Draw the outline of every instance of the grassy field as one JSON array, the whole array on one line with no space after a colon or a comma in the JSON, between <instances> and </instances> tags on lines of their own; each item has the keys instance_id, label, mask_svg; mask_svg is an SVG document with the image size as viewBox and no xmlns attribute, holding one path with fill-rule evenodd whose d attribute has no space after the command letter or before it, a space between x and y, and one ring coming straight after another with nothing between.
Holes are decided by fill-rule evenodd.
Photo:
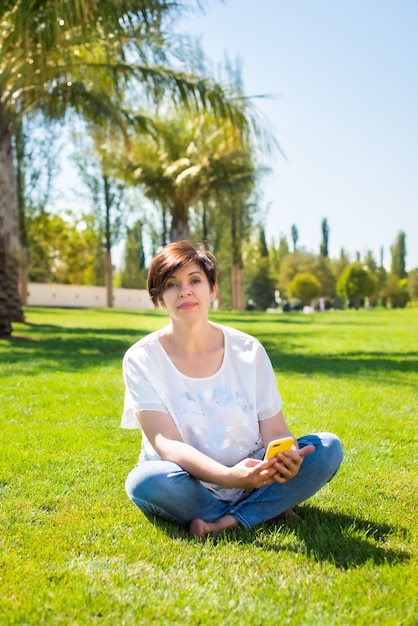
<instances>
[{"instance_id":1,"label":"grassy field","mask_svg":"<svg viewBox=\"0 0 418 626\"><path fill-rule=\"evenodd\" d=\"M0 342L0 408L1 430L0 479L0 621L2 626L55 624L74 625L242 625L251 624L415 626L418 622L417 508L418 310L337 311L310 315L213 312L212 319L254 334L264 342L274 365L288 423L296 436L312 431L331 430L341 437L346 457L336 478L312 499L297 509L302 520L270 524L249 530L240 528L201 540L189 539L186 532L168 523L151 524L126 498L123 483L139 452L140 432L119 429L123 398L121 362L124 351L141 336L167 323L164 314L158 311L82 310L27 308L27 324L15 324L15 334L22 337Z\"/></svg>"}]
</instances>

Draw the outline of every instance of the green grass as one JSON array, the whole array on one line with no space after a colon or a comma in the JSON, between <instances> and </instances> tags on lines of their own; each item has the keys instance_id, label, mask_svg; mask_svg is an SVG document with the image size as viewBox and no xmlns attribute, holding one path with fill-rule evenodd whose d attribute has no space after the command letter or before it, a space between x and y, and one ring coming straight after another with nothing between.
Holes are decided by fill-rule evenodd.
<instances>
[{"instance_id":1,"label":"green grass","mask_svg":"<svg viewBox=\"0 0 418 626\"><path fill-rule=\"evenodd\" d=\"M139 452L139 432L119 429L123 397L121 366L122 353L138 338L167 322L162 312L27 308L27 324L15 324L15 333L23 338L0 342L0 408L1 430L0 479L0 621L2 625L84 624L129 625L151 624L206 625L286 624L299 625L417 625L417 510L418 310L387 310L331 312L311 315L212 312L213 320L240 328L260 338L268 350L276 371L288 422L295 435L327 429L340 435L346 455L336 479L298 510L303 521L268 524L248 531L241 528L201 540L190 540L184 531L169 523L152 524L127 500L123 483Z\"/></svg>"}]
</instances>

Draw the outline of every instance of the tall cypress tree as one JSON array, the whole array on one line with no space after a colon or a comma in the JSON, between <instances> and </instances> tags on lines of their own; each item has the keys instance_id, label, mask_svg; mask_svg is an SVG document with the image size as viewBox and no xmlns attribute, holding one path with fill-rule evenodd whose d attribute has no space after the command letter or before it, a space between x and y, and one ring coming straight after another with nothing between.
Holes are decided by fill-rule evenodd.
<instances>
[{"instance_id":1,"label":"tall cypress tree","mask_svg":"<svg viewBox=\"0 0 418 626\"><path fill-rule=\"evenodd\" d=\"M293 251L295 252L297 248L297 244L299 237L298 229L297 229L296 225L293 224L291 228L291 236L293 244Z\"/></svg>"},{"instance_id":2,"label":"tall cypress tree","mask_svg":"<svg viewBox=\"0 0 418 626\"><path fill-rule=\"evenodd\" d=\"M321 225L323 238L320 247L320 252L321 256L326 257L330 256L329 255L328 243L329 241L329 228L328 223L326 218L324 218Z\"/></svg>"},{"instance_id":3,"label":"tall cypress tree","mask_svg":"<svg viewBox=\"0 0 418 626\"><path fill-rule=\"evenodd\" d=\"M265 230L264 228L260 226L259 240L259 244L260 256L266 258L268 257L268 248L266 240Z\"/></svg>"},{"instance_id":4,"label":"tall cypress tree","mask_svg":"<svg viewBox=\"0 0 418 626\"><path fill-rule=\"evenodd\" d=\"M391 267L391 273L398 277L400 279L405 278L407 275L405 268L406 246L406 235L402 230L398 235L391 249L392 256Z\"/></svg>"}]
</instances>

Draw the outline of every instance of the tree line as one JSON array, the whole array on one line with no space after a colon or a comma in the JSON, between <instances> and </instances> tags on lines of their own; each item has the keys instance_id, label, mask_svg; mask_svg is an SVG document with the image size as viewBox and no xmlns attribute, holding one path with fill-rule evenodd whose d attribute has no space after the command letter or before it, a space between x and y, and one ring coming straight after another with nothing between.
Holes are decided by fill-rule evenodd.
<instances>
[{"instance_id":1,"label":"tree line","mask_svg":"<svg viewBox=\"0 0 418 626\"><path fill-rule=\"evenodd\" d=\"M341 249L339 257L334 259L330 258L328 253L330 229L327 219L323 219L321 224L323 237L317 254L297 246L297 228L294 224L291 230L293 249L289 248L287 237L282 236L277 244L273 241L268 247L263 229L259 230L258 243L248 254L248 274L246 284L248 296L254 308L264 309L279 304L286 310L300 309L305 305L313 305L319 308L336 308L374 306L404 307L409 302L416 302L418 298L418 268L407 273L405 269L406 245L406 236L404 232L399 232L391 248L391 268L387 271L383 265L383 249L378 262L371 251L367 251L362 258L358 252L352 258L345 249Z\"/></svg>"},{"instance_id":2,"label":"tree line","mask_svg":"<svg viewBox=\"0 0 418 626\"><path fill-rule=\"evenodd\" d=\"M418 268L407 273L405 268L406 236L404 232L398 233L391 248L391 262L389 271L383 265L383 250L378 262L370 250L361 257L359 253L350 256L343 248L338 258L330 258L328 252L330 231L328 221L324 219L321 225L323 236L316 253L298 246L297 226L293 225L290 232L291 246L285 234L267 243L264 227L254 222L248 229L248 239L242 243L242 261L241 308L263 310L280 306L285 310L299 310L305 305L315 305L318 309L375 306L403 307L418 300ZM29 263L28 274L30 282L48 282L90 285L106 285L102 227L92 214L83 216L82 224L71 215L61 216L46 213L29 218ZM113 286L145 290L148 264L144 236L150 232L149 225L139 219L124 230L124 244L120 266L114 268ZM221 240L219 247L211 246L220 262L220 307L227 309L234 308L233 279L231 256L224 253L224 246ZM195 223L188 234L196 243L201 240L201 226ZM161 232L152 243L151 255L161 246Z\"/></svg>"}]
</instances>

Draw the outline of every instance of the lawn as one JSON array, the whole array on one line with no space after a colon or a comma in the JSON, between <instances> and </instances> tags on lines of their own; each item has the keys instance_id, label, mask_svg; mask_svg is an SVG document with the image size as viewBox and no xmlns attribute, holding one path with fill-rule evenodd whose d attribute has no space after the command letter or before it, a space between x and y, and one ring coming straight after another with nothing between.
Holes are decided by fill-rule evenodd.
<instances>
[{"instance_id":1,"label":"lawn","mask_svg":"<svg viewBox=\"0 0 418 626\"><path fill-rule=\"evenodd\" d=\"M121 361L124 352L135 340L167 322L162 311L82 310L29 308L26 324L15 324L16 339L0 341L0 394L1 445L0 466L0 619L2 626L55 624L74 625L242 625L251 624L415 626L418 622L417 517L418 310L335 311L314 315L212 312L214 321L238 327L260 338L268 350L276 372L288 423L296 436L325 429L339 434L346 456L337 477L313 498L297 509L302 521L282 521L247 530L241 528L201 540L189 539L185 531L169 523L151 524L128 500L124 491L125 477L138 458L140 433L119 429L123 397Z\"/></svg>"}]
</instances>

